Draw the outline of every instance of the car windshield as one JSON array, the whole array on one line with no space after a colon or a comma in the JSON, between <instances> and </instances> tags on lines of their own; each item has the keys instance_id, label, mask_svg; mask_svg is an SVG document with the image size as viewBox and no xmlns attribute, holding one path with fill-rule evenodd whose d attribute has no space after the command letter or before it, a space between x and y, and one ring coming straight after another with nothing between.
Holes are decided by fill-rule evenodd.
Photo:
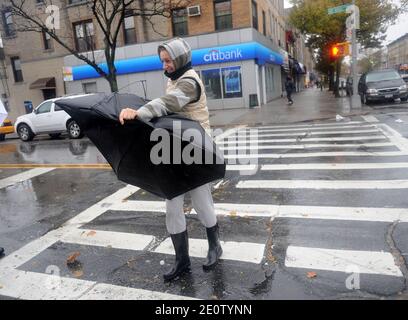
<instances>
[{"instance_id":1,"label":"car windshield","mask_svg":"<svg viewBox=\"0 0 408 320\"><path fill-rule=\"evenodd\" d=\"M367 74L366 82L384 81L389 80L394 80L399 79L401 78L399 74L395 71L389 71L385 72L381 72L371 73Z\"/></svg>"}]
</instances>

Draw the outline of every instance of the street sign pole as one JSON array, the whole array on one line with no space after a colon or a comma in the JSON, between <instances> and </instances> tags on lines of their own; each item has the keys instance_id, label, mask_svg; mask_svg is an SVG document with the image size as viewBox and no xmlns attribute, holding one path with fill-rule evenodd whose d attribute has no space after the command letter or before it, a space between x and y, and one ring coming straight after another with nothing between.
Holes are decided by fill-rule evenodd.
<instances>
[{"instance_id":1,"label":"street sign pole","mask_svg":"<svg viewBox=\"0 0 408 320\"><path fill-rule=\"evenodd\" d=\"M358 86L357 63L357 59L358 55L357 50L357 41L356 28L359 28L358 24L359 20L359 12L358 7L355 6L355 0L352 0L352 4L355 8L353 13L354 17L354 24L352 27L352 66L353 86L353 90L351 100L351 107L354 108L361 108L361 101L358 94Z\"/></svg>"}]
</instances>

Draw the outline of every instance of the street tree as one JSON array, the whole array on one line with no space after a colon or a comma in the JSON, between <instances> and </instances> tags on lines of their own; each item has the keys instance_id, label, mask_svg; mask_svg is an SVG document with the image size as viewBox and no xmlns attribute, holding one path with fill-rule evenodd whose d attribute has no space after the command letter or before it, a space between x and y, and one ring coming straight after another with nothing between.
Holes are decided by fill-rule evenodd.
<instances>
[{"instance_id":1,"label":"street tree","mask_svg":"<svg viewBox=\"0 0 408 320\"><path fill-rule=\"evenodd\" d=\"M118 92L117 71L115 66L116 52L120 32L123 27L124 19L127 14L142 17L152 29L159 33L154 24L154 17L170 18L173 9L186 6L191 2L187 0L152 0L148 1L136 0L89 0L79 4L76 8L76 21L93 16L92 23L83 29L73 31L82 33L81 40L85 42L86 52L78 50L78 46L71 35L70 26L64 25L68 14L65 1L57 0L45 0L35 3L31 0L4 0L1 5L9 7L15 26L15 32L36 32L48 35L71 54L94 68L99 75L108 81L112 92ZM93 30L93 23L95 23L96 29L103 34L103 43L100 47L104 54L104 62L106 67L101 66L96 45L91 34Z\"/></svg>"},{"instance_id":2,"label":"street tree","mask_svg":"<svg viewBox=\"0 0 408 320\"><path fill-rule=\"evenodd\" d=\"M303 33L308 35L308 40L307 45L313 49L318 49L321 54L320 57L321 64L324 68L318 71L327 71L327 66L330 66L329 74L337 74L334 90L336 96L339 97L338 87L342 58L330 61L330 56L321 53L329 52L334 43L346 42L346 25L347 13L341 13L330 15L328 13L328 8L339 6L347 3L343 0L291 0L293 7L289 19L291 24ZM364 48L371 48L380 47L386 36L385 35L388 25L393 24L402 10L391 0L356 0L356 4L360 9L360 29L358 32L358 41Z\"/></svg>"}]
</instances>

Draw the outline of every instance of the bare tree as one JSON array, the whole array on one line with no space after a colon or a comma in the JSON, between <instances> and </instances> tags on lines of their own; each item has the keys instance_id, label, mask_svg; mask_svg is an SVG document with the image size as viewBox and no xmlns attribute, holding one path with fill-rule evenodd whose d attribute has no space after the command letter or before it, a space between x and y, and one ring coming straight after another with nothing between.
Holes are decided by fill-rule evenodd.
<instances>
[{"instance_id":1,"label":"bare tree","mask_svg":"<svg viewBox=\"0 0 408 320\"><path fill-rule=\"evenodd\" d=\"M162 1L156 0L145 1L135 0L92 0L84 1L83 5L94 17L103 35L103 49L107 66L107 72L99 66L94 53L96 48L91 37L84 37L87 42L87 47L91 49L88 53L79 52L76 47L75 42L60 33L57 32L55 21L49 21L54 18L52 10L38 13L33 12L32 7L32 0L27 4L27 0L8 0L12 16L16 18L16 32L38 32L47 34L69 52L95 69L97 73L108 81L112 92L118 92L117 77L117 71L115 67L116 50L117 46L119 33L123 26L125 15L128 10L132 10L132 15L142 17L149 22L155 31L152 17L161 16L167 18L171 18L171 11L176 8L186 7L190 2L190 0L166 0ZM53 7L60 2L49 0L44 0L44 9ZM85 27L84 32L88 32Z\"/></svg>"}]
</instances>

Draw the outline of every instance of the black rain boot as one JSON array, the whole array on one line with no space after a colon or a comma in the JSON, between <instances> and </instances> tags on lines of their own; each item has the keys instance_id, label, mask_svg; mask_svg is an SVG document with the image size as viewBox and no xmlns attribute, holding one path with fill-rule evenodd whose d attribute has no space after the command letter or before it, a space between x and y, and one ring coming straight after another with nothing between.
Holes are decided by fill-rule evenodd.
<instances>
[{"instance_id":1,"label":"black rain boot","mask_svg":"<svg viewBox=\"0 0 408 320\"><path fill-rule=\"evenodd\" d=\"M4 256L4 248L0 247L0 258Z\"/></svg>"},{"instance_id":2,"label":"black rain boot","mask_svg":"<svg viewBox=\"0 0 408 320\"><path fill-rule=\"evenodd\" d=\"M188 251L189 251L188 238L187 229L186 231L176 234L171 234L172 241L175 251L175 260L174 265L171 270L163 275L164 280L168 281L173 279L185 272L189 270L191 264Z\"/></svg>"},{"instance_id":3,"label":"black rain boot","mask_svg":"<svg viewBox=\"0 0 408 320\"><path fill-rule=\"evenodd\" d=\"M211 269L217 264L218 260L222 254L222 248L219 239L219 231L218 222L216 225L210 228L206 228L207 235L209 246L206 263L203 265L203 269L206 271Z\"/></svg>"}]
</instances>

